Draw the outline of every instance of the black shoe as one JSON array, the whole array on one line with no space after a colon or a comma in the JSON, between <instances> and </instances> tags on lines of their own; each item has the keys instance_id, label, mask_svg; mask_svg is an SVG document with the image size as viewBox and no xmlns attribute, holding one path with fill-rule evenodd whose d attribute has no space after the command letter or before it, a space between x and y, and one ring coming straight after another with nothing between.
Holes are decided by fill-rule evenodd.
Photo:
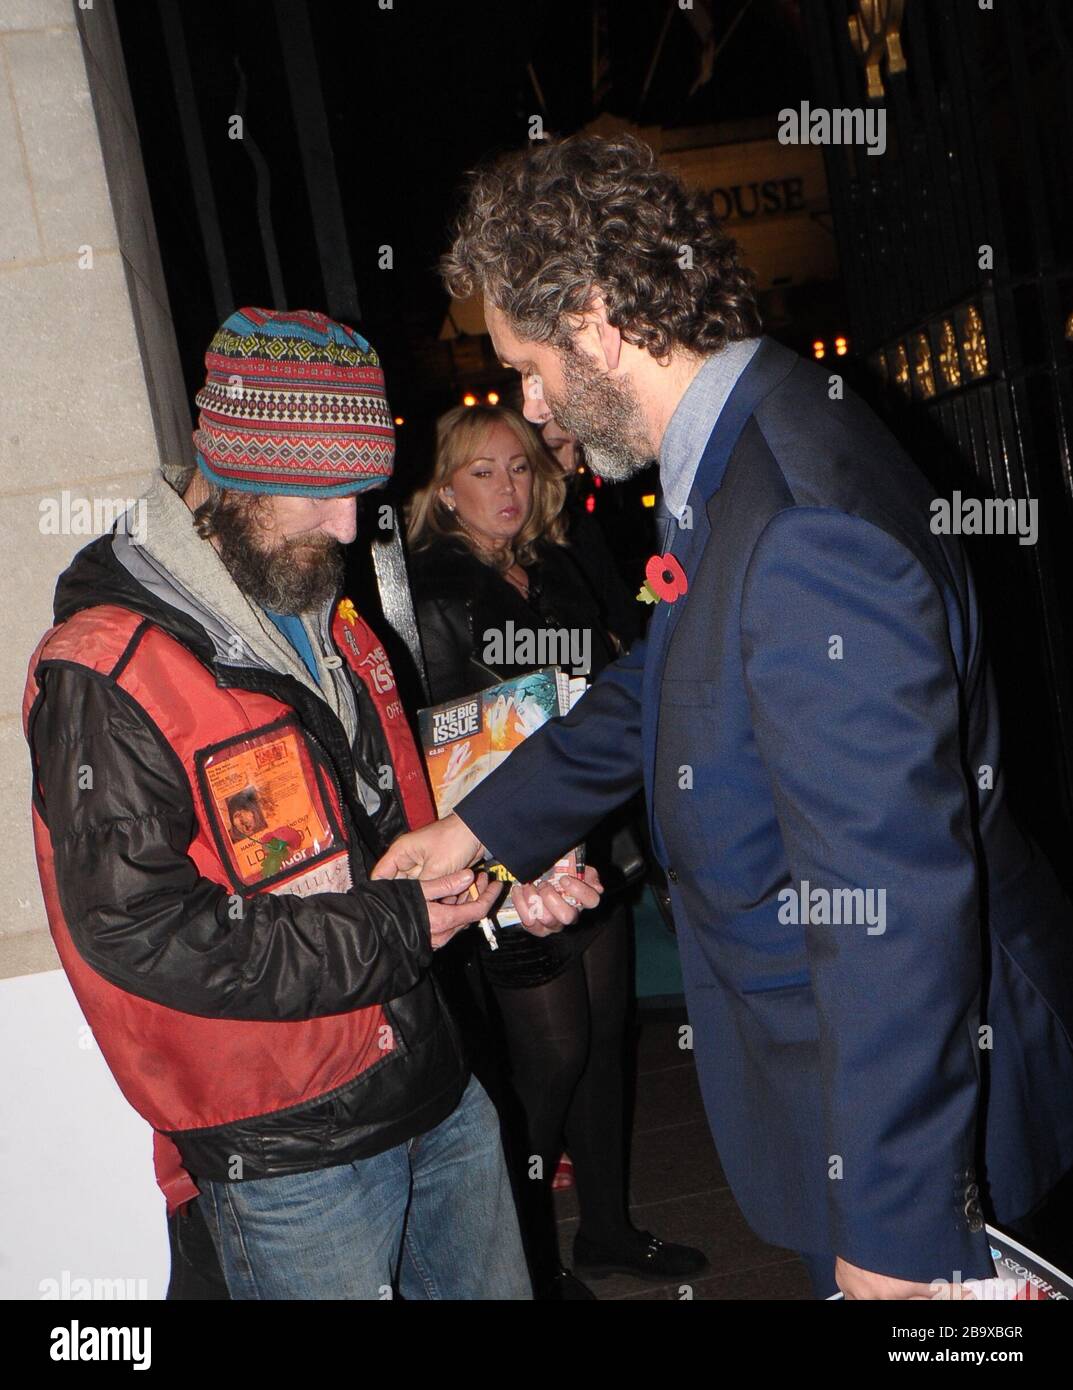
<instances>
[{"instance_id":1,"label":"black shoe","mask_svg":"<svg viewBox=\"0 0 1073 1390\"><path fill-rule=\"evenodd\" d=\"M556 1275L536 1292L535 1297L537 1301L571 1301L596 1300L596 1295L569 1271L561 1268Z\"/></svg>"},{"instance_id":2,"label":"black shoe","mask_svg":"<svg viewBox=\"0 0 1073 1390\"><path fill-rule=\"evenodd\" d=\"M666 1243L647 1232L631 1232L627 1239L607 1245L600 1245L590 1241L579 1232L574 1241L574 1264L579 1273L592 1277L601 1277L618 1273L659 1281L687 1276L694 1276L708 1269L709 1262L701 1250L684 1245Z\"/></svg>"}]
</instances>

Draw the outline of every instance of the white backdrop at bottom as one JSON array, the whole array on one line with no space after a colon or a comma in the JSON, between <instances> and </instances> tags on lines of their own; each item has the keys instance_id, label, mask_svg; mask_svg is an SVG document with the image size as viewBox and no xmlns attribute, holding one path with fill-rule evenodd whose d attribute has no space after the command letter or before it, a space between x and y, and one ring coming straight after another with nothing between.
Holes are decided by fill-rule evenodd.
<instances>
[{"instance_id":1,"label":"white backdrop at bottom","mask_svg":"<svg viewBox=\"0 0 1073 1390\"><path fill-rule=\"evenodd\" d=\"M151 1129L124 1100L99 1051L62 970L0 980L0 1292L2 1299L160 1299L166 1290L169 1262L164 1202L153 1178Z\"/></svg>"}]
</instances>

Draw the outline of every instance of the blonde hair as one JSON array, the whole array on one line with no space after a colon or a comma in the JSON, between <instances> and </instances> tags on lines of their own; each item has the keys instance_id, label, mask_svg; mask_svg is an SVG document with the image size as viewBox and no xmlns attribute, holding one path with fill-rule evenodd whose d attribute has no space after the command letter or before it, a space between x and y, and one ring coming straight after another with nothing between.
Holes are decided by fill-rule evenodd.
<instances>
[{"instance_id":1,"label":"blonde hair","mask_svg":"<svg viewBox=\"0 0 1073 1390\"><path fill-rule=\"evenodd\" d=\"M455 407L438 419L435 461L431 479L413 495L409 505L407 537L412 548L419 549L430 545L434 538L461 538L477 557L504 571L516 563L526 564L535 559L537 543L542 540L561 545L566 543L565 526L561 514L567 487L561 471L535 432L520 414L508 407L481 405ZM476 545L457 517L445 504L439 494L459 469L478 458L490 431L499 422L509 427L520 443L530 467L532 483L529 511L517 536L490 560Z\"/></svg>"}]
</instances>

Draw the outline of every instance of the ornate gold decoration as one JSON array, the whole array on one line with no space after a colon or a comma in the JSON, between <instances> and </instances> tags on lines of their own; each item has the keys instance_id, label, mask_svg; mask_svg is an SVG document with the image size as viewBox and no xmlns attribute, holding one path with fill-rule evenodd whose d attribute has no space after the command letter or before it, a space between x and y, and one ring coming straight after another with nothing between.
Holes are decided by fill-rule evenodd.
<instances>
[{"instance_id":1,"label":"ornate gold decoration","mask_svg":"<svg viewBox=\"0 0 1073 1390\"><path fill-rule=\"evenodd\" d=\"M926 332L920 331L915 334L913 339L914 353L914 370L918 392L923 399L930 399L935 396L936 390L932 360L931 346Z\"/></svg>"},{"instance_id":2,"label":"ornate gold decoration","mask_svg":"<svg viewBox=\"0 0 1073 1390\"><path fill-rule=\"evenodd\" d=\"M865 68L869 101L880 98L886 94L880 70L885 55L888 75L906 71L906 63L901 43L900 30L904 12L905 0L857 0L857 14L848 19L851 44Z\"/></svg>"},{"instance_id":3,"label":"ornate gold decoration","mask_svg":"<svg viewBox=\"0 0 1073 1390\"><path fill-rule=\"evenodd\" d=\"M893 350L894 356L894 382L906 395L910 394L910 371L908 357L905 343L900 341Z\"/></svg>"},{"instance_id":4,"label":"ornate gold decoration","mask_svg":"<svg viewBox=\"0 0 1073 1390\"><path fill-rule=\"evenodd\" d=\"M970 375L975 378L985 377L989 371L989 352L987 339L981 315L975 305L970 305L961 318L961 341L962 355Z\"/></svg>"},{"instance_id":5,"label":"ornate gold decoration","mask_svg":"<svg viewBox=\"0 0 1073 1390\"><path fill-rule=\"evenodd\" d=\"M938 359L944 385L948 388L958 387L961 383L961 370L958 355L957 338L953 322L948 318L943 321L940 332L940 343Z\"/></svg>"}]
</instances>

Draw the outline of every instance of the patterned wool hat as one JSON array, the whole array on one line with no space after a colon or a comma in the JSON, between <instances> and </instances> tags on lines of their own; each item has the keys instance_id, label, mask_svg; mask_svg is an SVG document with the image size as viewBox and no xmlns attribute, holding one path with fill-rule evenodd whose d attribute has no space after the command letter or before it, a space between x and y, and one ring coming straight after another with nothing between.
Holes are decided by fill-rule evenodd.
<instances>
[{"instance_id":1,"label":"patterned wool hat","mask_svg":"<svg viewBox=\"0 0 1073 1390\"><path fill-rule=\"evenodd\" d=\"M207 382L194 398L200 410L199 427L193 434L199 466L208 478L223 487L250 492L336 497L385 483L392 473L394 454L393 420L386 401L384 376L376 353L361 335L317 312L245 308L233 313L216 333L206 354Z\"/></svg>"}]
</instances>

